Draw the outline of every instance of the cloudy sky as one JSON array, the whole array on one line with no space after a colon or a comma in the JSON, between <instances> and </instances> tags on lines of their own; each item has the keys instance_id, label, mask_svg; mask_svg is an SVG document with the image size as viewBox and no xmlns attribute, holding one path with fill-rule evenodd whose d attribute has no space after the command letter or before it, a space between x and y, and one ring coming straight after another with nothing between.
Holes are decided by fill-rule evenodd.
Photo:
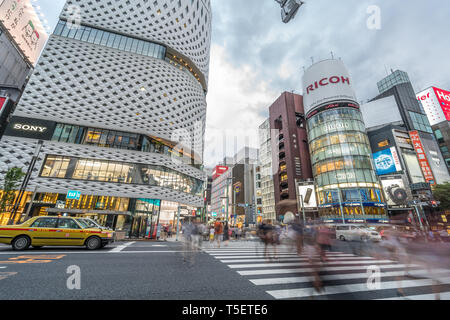
<instances>
[{"instance_id":1,"label":"cloudy sky","mask_svg":"<svg viewBox=\"0 0 450 320\"><path fill-rule=\"evenodd\" d=\"M257 148L257 128L268 116L268 107L284 90L302 94L301 80L304 68L314 62L331 57L331 52L345 62L353 78L354 89L360 101L368 100L378 93L376 83L392 70L400 69L408 72L416 91L432 86L450 89L450 65L448 61L450 46L448 41L450 1L446 0L307 0L292 23L286 24L281 22L279 5L273 0L211 0L213 8L213 27L208 105L205 165L212 166L223 159L224 155L232 156L236 150L246 144ZM35 4L40 6L52 30L65 0L35 0ZM380 9L381 29L369 29L367 23L374 11L368 12L368 8L375 5Z\"/></svg>"}]
</instances>

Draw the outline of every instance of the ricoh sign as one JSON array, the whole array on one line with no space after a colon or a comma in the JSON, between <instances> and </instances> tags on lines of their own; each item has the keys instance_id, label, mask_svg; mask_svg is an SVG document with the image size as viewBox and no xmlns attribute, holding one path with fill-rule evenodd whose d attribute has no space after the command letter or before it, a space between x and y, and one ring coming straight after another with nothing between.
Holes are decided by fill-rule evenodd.
<instances>
[{"instance_id":1,"label":"ricoh sign","mask_svg":"<svg viewBox=\"0 0 450 320\"><path fill-rule=\"evenodd\" d=\"M355 93L352 87L352 80L345 66L341 60L325 60L311 66L305 73L303 79L303 88L305 112L306 114L323 105L335 102L356 102L356 98Z\"/></svg>"},{"instance_id":2,"label":"ricoh sign","mask_svg":"<svg viewBox=\"0 0 450 320\"><path fill-rule=\"evenodd\" d=\"M12 117L12 118L5 132L5 135L10 136L29 138L44 140L51 140L54 131L56 126L55 122L43 120L36 119L32 119L20 117Z\"/></svg>"}]
</instances>

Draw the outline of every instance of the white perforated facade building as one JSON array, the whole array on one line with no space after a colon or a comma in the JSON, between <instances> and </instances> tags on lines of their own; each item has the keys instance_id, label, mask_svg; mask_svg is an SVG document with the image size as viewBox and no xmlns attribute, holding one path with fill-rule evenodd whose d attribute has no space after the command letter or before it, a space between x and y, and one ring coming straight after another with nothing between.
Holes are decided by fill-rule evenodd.
<instances>
[{"instance_id":1,"label":"white perforated facade building","mask_svg":"<svg viewBox=\"0 0 450 320\"><path fill-rule=\"evenodd\" d=\"M30 127L11 127L0 144L0 180L9 168L20 167L26 171L39 138L45 141L27 190L41 192L67 194L68 190L79 190L84 195L107 196L138 199L157 199L176 202L194 207L203 207L202 193L205 176L201 170L206 114L206 99L209 65L211 30L211 9L209 0L68 0L60 16L60 22L51 36L20 102L16 108L11 125L24 124ZM195 150L195 163L182 164L171 161L174 154L193 154ZM43 138L28 128L46 125L54 133ZM191 139L191 150L177 148L178 141L173 139ZM100 171L87 171L87 165L98 166ZM114 172L123 161L122 174ZM83 173L79 171L80 160L85 165ZM55 169L55 163L59 163L59 169ZM74 25L78 21L82 24Z\"/></svg>"}]
</instances>

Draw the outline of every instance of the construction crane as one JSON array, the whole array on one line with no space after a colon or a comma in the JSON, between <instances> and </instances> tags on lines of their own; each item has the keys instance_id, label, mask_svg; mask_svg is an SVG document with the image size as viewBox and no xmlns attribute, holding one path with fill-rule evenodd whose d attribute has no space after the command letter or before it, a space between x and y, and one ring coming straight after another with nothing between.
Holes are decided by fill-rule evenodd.
<instances>
[{"instance_id":1,"label":"construction crane","mask_svg":"<svg viewBox=\"0 0 450 320\"><path fill-rule=\"evenodd\" d=\"M300 8L305 2L300 0L275 0L281 7L281 14L282 20L284 23L288 23L293 19L294 19L297 13Z\"/></svg>"}]
</instances>

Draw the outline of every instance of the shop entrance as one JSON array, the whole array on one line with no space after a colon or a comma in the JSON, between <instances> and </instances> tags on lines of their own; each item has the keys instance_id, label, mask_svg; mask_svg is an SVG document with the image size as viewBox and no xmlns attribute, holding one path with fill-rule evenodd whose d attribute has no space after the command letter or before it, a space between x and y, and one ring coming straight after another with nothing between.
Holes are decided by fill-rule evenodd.
<instances>
[{"instance_id":1,"label":"shop entrance","mask_svg":"<svg viewBox=\"0 0 450 320\"><path fill-rule=\"evenodd\" d=\"M157 227L159 223L161 200L147 199L137 199L133 216L133 221L130 236L134 238L142 238L155 239L157 234Z\"/></svg>"}]
</instances>

